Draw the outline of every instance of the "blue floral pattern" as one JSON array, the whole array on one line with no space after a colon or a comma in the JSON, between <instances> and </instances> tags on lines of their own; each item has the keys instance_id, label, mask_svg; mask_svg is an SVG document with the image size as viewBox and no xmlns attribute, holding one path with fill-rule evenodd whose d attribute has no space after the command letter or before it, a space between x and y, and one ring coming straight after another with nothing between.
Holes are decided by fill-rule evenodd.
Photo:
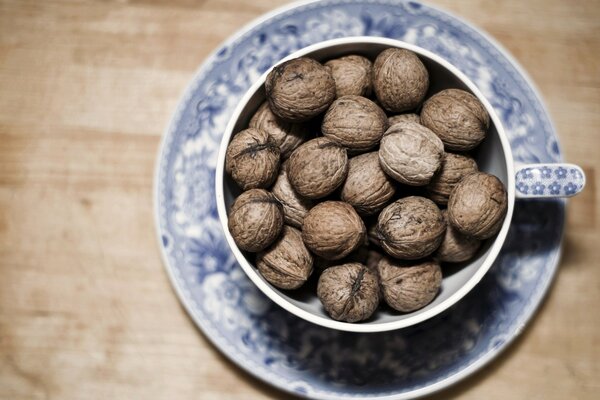
<instances>
[{"instance_id":1,"label":"blue floral pattern","mask_svg":"<svg viewBox=\"0 0 600 400\"><path fill-rule=\"evenodd\" d=\"M182 99L163 141L159 159L156 190L156 208L160 243L169 273L181 299L192 317L205 334L222 352L251 373L280 388L303 396L322 398L409 398L437 383L453 380L482 365L512 340L530 318L548 288L556 269L564 217L564 203L559 200L517 202L512 225L504 248L493 267L480 284L463 300L436 318L400 331L369 335L338 332L319 327L290 315L266 299L242 272L228 248L219 226L214 197L214 171L220 138L233 109L254 80L286 54L316 42L342 36L369 35L396 38L427 48L452 62L476 83L497 111L507 131L516 160L525 163L547 163L560 161L559 147L547 114L535 92L512 61L481 33L463 22L438 10L412 1L390 0L326 0L297 6L281 12L245 31L219 49L201 68ZM576 174L567 169L556 169L551 174L552 183L538 178L545 190L563 190L566 194L578 188L567 185ZM534 171L523 171L520 193L533 192Z\"/></svg>"},{"instance_id":2,"label":"blue floral pattern","mask_svg":"<svg viewBox=\"0 0 600 400\"><path fill-rule=\"evenodd\" d=\"M566 197L572 196L580 192L585 185L585 177L582 171L579 167L566 164L535 164L519 169L516 173L516 192L518 197L555 197L559 196Z\"/></svg>"}]
</instances>

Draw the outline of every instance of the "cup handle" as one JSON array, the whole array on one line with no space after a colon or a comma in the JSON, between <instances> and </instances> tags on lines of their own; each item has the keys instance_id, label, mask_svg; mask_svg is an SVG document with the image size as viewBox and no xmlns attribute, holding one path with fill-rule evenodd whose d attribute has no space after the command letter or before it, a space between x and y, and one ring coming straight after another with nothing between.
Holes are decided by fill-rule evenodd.
<instances>
[{"instance_id":1,"label":"cup handle","mask_svg":"<svg viewBox=\"0 0 600 400\"><path fill-rule=\"evenodd\" d=\"M535 164L517 165L515 177L516 193L516 198L553 198L570 197L575 195L582 191L586 182L585 172L578 166L573 164L563 163L541 163Z\"/></svg>"}]
</instances>

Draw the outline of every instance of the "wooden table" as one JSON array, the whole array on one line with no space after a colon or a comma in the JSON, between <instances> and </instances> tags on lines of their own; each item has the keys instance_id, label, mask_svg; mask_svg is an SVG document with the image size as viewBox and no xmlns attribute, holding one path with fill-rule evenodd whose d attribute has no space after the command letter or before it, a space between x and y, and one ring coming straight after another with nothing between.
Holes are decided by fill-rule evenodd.
<instances>
[{"instance_id":1,"label":"wooden table","mask_svg":"<svg viewBox=\"0 0 600 400\"><path fill-rule=\"evenodd\" d=\"M281 4L278 0L66 1L0 1L0 399L91 399L282 398L283 394L250 377L218 353L199 332L179 304L164 271L155 240L151 198L154 162L161 133L182 91L208 53L243 24ZM557 279L542 309L523 334L501 357L482 371L435 398L538 399L597 398L600 372L600 244L598 191L595 174L600 168L600 4L597 0L570 2L555 0L468 1L432 0L488 31L515 55L539 85L558 128L566 158L585 167L589 179L585 193L569 203L564 253Z\"/></svg>"}]
</instances>

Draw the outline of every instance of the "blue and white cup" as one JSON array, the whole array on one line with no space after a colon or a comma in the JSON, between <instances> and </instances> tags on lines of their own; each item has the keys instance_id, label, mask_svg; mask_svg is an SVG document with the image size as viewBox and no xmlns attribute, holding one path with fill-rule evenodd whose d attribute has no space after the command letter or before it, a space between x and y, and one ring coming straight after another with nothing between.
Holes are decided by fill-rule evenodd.
<instances>
[{"instance_id":1,"label":"blue and white cup","mask_svg":"<svg viewBox=\"0 0 600 400\"><path fill-rule=\"evenodd\" d=\"M265 99L264 84L267 73L263 74L244 96L232 115L222 139L216 173L216 193L219 216L227 241L240 265L252 281L266 296L291 313L310 322L333 329L356 332L378 332L399 329L416 324L438 315L461 299L478 283L493 264L505 241L511 222L515 199L569 197L579 193L585 185L585 176L581 168L572 164L559 163L515 165L512 155L509 141L501 122L490 104L475 85L466 76L450 63L430 51L398 40L375 37L351 37L325 41L305 48L291 54L280 62L299 57L306 56L323 61L349 54L361 54L373 59L383 50L391 47L408 49L416 53L428 69L430 78L429 95L447 88L457 88L469 91L477 97L486 108L492 122L486 138L473 154L480 170L497 176L507 188L508 200L508 209L506 217L498 234L485 242L477 256L451 274L445 274L439 295L427 306L414 312L402 314L381 310L370 320L358 324L332 320L324 311L313 289L303 288L293 291L283 291L273 286L263 278L253 264L253 259L248 259L237 246L228 230L228 210L239 191L234 182L223 173L226 149L233 135L246 128L251 117Z\"/></svg>"}]
</instances>

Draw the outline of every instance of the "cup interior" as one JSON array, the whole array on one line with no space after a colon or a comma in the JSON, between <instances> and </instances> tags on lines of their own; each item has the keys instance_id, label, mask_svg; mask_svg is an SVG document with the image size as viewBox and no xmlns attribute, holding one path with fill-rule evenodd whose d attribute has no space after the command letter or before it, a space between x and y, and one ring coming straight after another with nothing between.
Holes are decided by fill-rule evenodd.
<instances>
[{"instance_id":1,"label":"cup interior","mask_svg":"<svg viewBox=\"0 0 600 400\"><path fill-rule=\"evenodd\" d=\"M502 245L510 224L514 200L513 164L509 146L501 125L491 106L473 84L453 66L436 56L420 48L394 40L379 38L355 38L334 40L309 47L292 54L288 58L307 56L322 62L349 54L360 54L372 60L382 51L390 47L408 48L416 53L429 71L430 87L426 98L444 89L457 88L471 92L480 99L490 114L491 124L487 137L472 154L477 161L480 170L495 175L504 183L509 195L509 209L500 233L485 242L475 258L466 263L443 266L443 282L440 292L433 302L422 309L411 313L399 313L387 307L381 307L372 318L364 322L351 324L332 320L326 313L316 295L316 278L296 291L286 291L275 288L260 275L254 265L254 254L239 251L227 229L227 212L240 191L234 181L223 172L224 156L228 143L236 133L246 128L253 114L265 100L264 82L266 74L255 83L241 102L234 114L225 133L221 147L216 182L219 213L227 239L238 261L255 284L274 301L291 312L312 322L332 328L350 331L372 332L396 329L414 324L434 316L459 300L479 281L492 264Z\"/></svg>"}]
</instances>

